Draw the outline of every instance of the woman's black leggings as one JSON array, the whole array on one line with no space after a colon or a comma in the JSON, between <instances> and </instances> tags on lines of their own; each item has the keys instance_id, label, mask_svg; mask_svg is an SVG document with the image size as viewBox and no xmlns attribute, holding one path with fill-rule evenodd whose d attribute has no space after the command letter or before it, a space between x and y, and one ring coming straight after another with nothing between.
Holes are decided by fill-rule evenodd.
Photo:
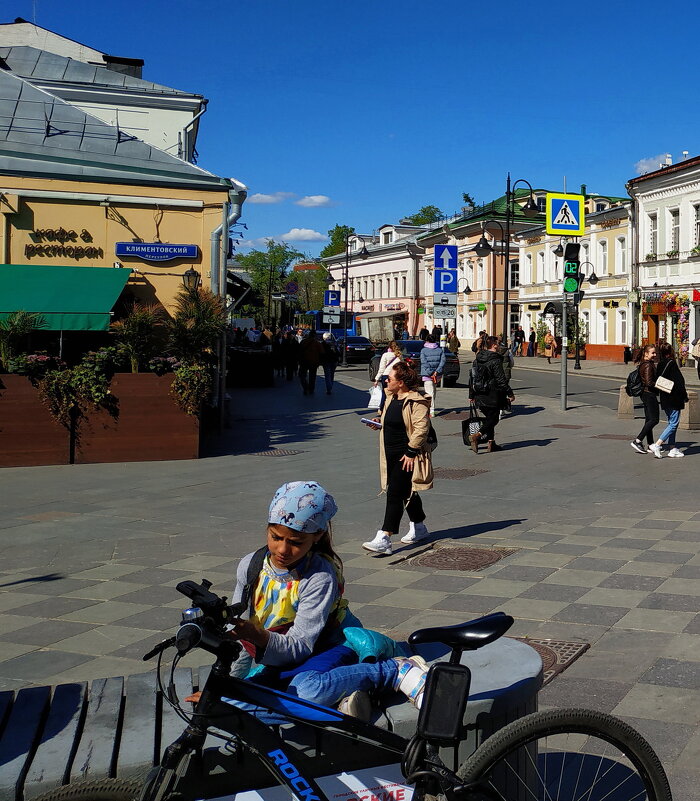
<instances>
[{"instance_id":1,"label":"woman's black leggings","mask_svg":"<svg viewBox=\"0 0 700 801\"><path fill-rule=\"evenodd\" d=\"M416 523L426 520L419 494L412 491L412 472L403 470L401 460L402 453L386 453L387 480L386 505L384 521L381 530L397 534L404 508L405 508L410 521Z\"/></svg>"},{"instance_id":2,"label":"woman's black leggings","mask_svg":"<svg viewBox=\"0 0 700 801\"><path fill-rule=\"evenodd\" d=\"M644 407L645 417L645 422L637 438L640 441L644 441L645 436L648 444L654 443L653 433L653 429L659 422L659 402L655 394L644 390L641 395L641 399Z\"/></svg>"}]
</instances>

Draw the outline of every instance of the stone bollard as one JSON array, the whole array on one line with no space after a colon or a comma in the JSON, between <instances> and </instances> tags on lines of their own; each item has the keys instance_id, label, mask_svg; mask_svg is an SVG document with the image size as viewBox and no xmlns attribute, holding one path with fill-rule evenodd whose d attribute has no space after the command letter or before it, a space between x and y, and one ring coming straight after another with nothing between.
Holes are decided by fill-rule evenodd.
<instances>
[{"instance_id":1,"label":"stone bollard","mask_svg":"<svg viewBox=\"0 0 700 801\"><path fill-rule=\"evenodd\" d=\"M700 403L697 391L689 390L687 392L689 400L681 412L679 425L679 429L688 430L700 429Z\"/></svg>"},{"instance_id":2,"label":"stone bollard","mask_svg":"<svg viewBox=\"0 0 700 801\"><path fill-rule=\"evenodd\" d=\"M619 391L619 395L617 417L622 418L630 419L634 418L634 397L628 395L626 391L626 385L622 385Z\"/></svg>"}]
</instances>

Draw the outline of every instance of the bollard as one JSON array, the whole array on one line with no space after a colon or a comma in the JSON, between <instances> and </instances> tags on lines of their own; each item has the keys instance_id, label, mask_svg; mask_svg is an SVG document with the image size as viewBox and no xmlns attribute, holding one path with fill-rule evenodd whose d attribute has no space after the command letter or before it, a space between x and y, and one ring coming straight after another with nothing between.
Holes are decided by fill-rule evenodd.
<instances>
[{"instance_id":1,"label":"bollard","mask_svg":"<svg viewBox=\"0 0 700 801\"><path fill-rule=\"evenodd\" d=\"M700 404L697 391L689 390L687 392L689 400L681 412L679 425L679 429L686 430L693 430L700 429Z\"/></svg>"},{"instance_id":2,"label":"bollard","mask_svg":"<svg viewBox=\"0 0 700 801\"><path fill-rule=\"evenodd\" d=\"M622 385L619 391L619 395L617 417L619 418L630 419L634 418L634 398L626 393L626 385Z\"/></svg>"}]
</instances>

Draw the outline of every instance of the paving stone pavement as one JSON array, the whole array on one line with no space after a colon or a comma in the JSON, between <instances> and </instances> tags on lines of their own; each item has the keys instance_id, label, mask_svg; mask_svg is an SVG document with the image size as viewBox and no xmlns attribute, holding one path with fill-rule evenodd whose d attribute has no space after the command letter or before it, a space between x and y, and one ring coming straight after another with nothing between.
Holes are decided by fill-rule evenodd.
<instances>
[{"instance_id":1,"label":"paving stone pavement","mask_svg":"<svg viewBox=\"0 0 700 801\"><path fill-rule=\"evenodd\" d=\"M335 543L344 561L351 606L365 624L400 637L421 626L458 623L496 609L514 615L512 635L590 643L592 648L540 692L540 706L579 706L606 710L631 721L656 747L672 779L676 799L700 799L700 509L692 477L697 475L698 432L679 432L687 458L658 460L635 453L624 440L597 439L598 434L634 435L640 421L618 421L609 409L578 404L563 414L556 403L523 393L517 399L515 413L498 426L503 452L475 455L461 444L460 421L442 415L464 410L465 388L440 390L436 466L484 470L461 480L441 480L424 497L431 537L414 548L398 544L390 558L363 553L360 543L374 534L384 510L378 487L376 436L358 422L367 400L365 371L340 372L333 396L303 397L296 383L281 382L276 389L233 392L231 426L211 457L193 461L3 469L0 520L3 556L0 566L0 690L142 672L141 656L177 623L184 601L173 588L182 579L208 577L218 592L230 594L237 560L262 542L267 504L278 484L296 478L318 478L336 497L340 510L334 526ZM411 559L431 546L513 547L516 552L478 572L446 571L414 564ZM295 455L276 457L255 455L272 448L300 451ZM206 653L189 656L190 664L208 662Z\"/></svg>"}]
</instances>

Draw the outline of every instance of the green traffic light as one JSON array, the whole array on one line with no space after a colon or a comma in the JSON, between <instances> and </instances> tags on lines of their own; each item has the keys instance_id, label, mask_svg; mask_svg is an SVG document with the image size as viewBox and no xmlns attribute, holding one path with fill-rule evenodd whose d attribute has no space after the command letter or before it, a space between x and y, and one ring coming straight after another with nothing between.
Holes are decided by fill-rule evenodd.
<instances>
[{"instance_id":1,"label":"green traffic light","mask_svg":"<svg viewBox=\"0 0 700 801\"><path fill-rule=\"evenodd\" d=\"M577 291L579 287L579 283L576 277L567 277L564 282L564 291L568 293L572 293Z\"/></svg>"}]
</instances>

